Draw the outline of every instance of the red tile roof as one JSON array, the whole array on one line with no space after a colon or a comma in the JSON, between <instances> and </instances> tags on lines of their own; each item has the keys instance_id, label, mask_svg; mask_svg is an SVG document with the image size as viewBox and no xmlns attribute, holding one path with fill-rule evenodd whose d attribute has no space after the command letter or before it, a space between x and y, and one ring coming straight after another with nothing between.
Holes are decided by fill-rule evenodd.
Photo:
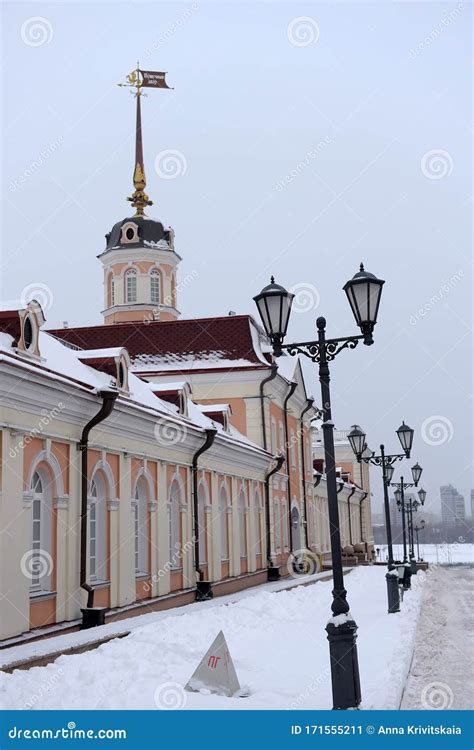
<instances>
[{"instance_id":1,"label":"red tile roof","mask_svg":"<svg viewBox=\"0 0 474 750\"><path fill-rule=\"evenodd\" d=\"M251 330L252 323L249 315L169 321L135 322L74 328L53 329L48 332L60 339L82 349L93 349L123 346L128 350L132 361L141 355L156 356L161 360L166 357L167 363L176 363L178 369L184 358L216 360L216 367L219 360L245 360L257 366L265 366L255 350Z\"/></svg>"}]
</instances>

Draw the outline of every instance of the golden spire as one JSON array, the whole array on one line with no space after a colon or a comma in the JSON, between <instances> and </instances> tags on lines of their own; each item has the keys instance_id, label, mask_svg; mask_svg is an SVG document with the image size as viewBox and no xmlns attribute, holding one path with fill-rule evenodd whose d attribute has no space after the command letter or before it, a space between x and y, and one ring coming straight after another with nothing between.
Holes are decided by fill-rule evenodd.
<instances>
[{"instance_id":1,"label":"golden spire","mask_svg":"<svg viewBox=\"0 0 474 750\"><path fill-rule=\"evenodd\" d=\"M120 86L128 86L136 89L135 95L136 99L136 134L135 157L135 163L133 175L133 184L135 189L131 197L126 198L136 210L135 217L145 216L144 207L154 205L145 192L146 182L143 154L142 129L141 120L141 101L143 81L140 74L139 64L137 61L137 69L127 76L128 84L117 84Z\"/></svg>"}]
</instances>

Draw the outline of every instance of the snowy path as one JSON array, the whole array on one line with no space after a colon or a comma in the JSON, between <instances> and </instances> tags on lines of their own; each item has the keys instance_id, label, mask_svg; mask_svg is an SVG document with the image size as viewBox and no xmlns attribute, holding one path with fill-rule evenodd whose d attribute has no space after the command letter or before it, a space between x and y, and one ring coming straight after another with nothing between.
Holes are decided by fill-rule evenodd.
<instances>
[{"instance_id":1,"label":"snowy path","mask_svg":"<svg viewBox=\"0 0 474 750\"><path fill-rule=\"evenodd\" d=\"M417 631L414 657L401 705L401 709L472 709L474 702L473 666L474 644L474 617L472 609L472 589L474 568L466 566L434 566L428 574L423 587L422 609Z\"/></svg>"},{"instance_id":2,"label":"snowy path","mask_svg":"<svg viewBox=\"0 0 474 750\"><path fill-rule=\"evenodd\" d=\"M61 656L52 664L10 674L0 673L0 708L25 709L281 709L331 709L331 692L328 644L324 628L330 615L332 581L320 582L306 587L301 586L288 591L260 591L231 603L213 602L213 606L198 606L174 612L134 629L128 637L100 646L97 650L75 655ZM398 709L411 660L425 574L419 573L420 584L405 598L401 613L387 615L385 568L377 566L354 569L345 581L352 613L358 625L358 650L364 709ZM225 635L241 686L248 686L249 698L232 698L184 691L184 686L221 628Z\"/></svg>"}]
</instances>

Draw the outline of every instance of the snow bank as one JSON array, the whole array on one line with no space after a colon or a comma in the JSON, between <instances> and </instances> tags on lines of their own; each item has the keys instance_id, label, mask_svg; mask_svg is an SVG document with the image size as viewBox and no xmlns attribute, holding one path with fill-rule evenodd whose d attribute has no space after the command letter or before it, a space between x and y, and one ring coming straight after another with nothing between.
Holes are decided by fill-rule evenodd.
<instances>
[{"instance_id":1,"label":"snow bank","mask_svg":"<svg viewBox=\"0 0 474 750\"><path fill-rule=\"evenodd\" d=\"M177 610L169 616L135 629L129 636L80 655L62 656L52 665L0 675L0 709L162 709L171 708L200 709L331 709L331 692L328 645L325 628L330 612L332 581L277 592L264 591L245 596L233 603L219 604L219 600L187 608L184 614ZM385 569L381 567L362 567L352 571L345 579L351 611L358 625L358 648L363 700L362 709L398 709L411 658L424 574L418 573L419 585L406 594L400 614L387 615ZM225 635L240 683L249 687L249 697L237 698L186 692L182 689L221 628Z\"/></svg>"}]
</instances>

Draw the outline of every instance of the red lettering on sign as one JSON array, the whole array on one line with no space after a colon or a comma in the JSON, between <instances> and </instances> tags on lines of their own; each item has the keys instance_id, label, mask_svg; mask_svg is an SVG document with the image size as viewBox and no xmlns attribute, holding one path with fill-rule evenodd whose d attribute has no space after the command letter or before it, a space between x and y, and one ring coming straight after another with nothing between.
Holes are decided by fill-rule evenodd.
<instances>
[{"instance_id":1,"label":"red lettering on sign","mask_svg":"<svg viewBox=\"0 0 474 750\"><path fill-rule=\"evenodd\" d=\"M208 662L208 666L212 669L214 669L217 667L218 663L218 661L222 658L217 656L211 655L209 658Z\"/></svg>"}]
</instances>

